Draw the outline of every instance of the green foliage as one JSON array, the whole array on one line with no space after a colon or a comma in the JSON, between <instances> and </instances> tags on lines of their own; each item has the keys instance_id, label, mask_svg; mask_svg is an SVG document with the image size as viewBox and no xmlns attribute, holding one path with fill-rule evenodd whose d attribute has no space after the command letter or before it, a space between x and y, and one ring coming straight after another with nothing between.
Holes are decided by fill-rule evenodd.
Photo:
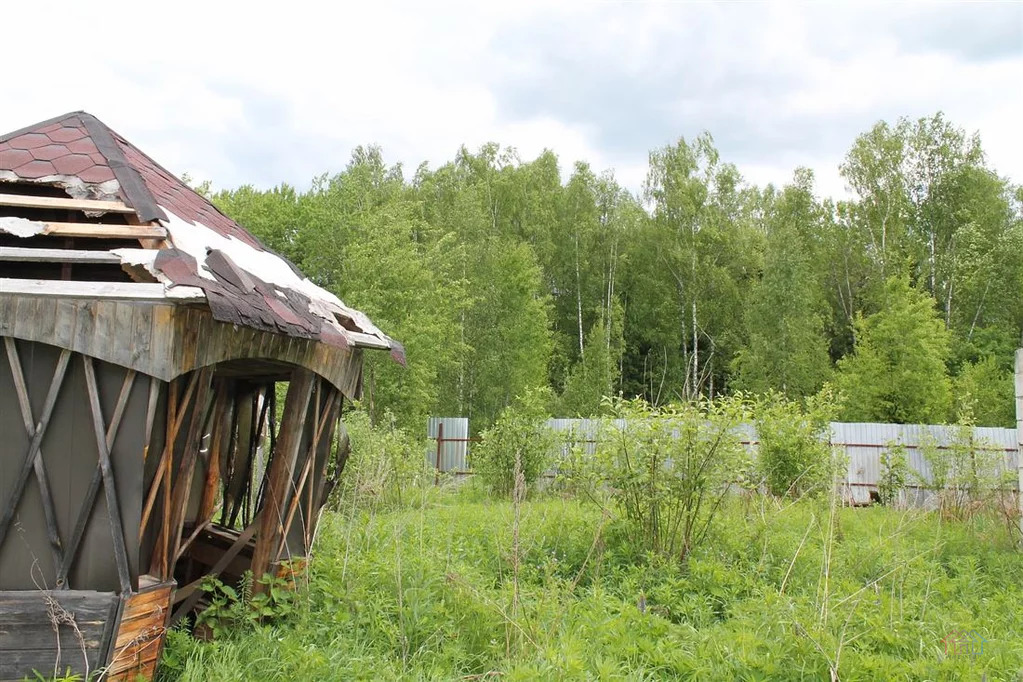
<instances>
[{"instance_id":1,"label":"green foliage","mask_svg":"<svg viewBox=\"0 0 1023 682\"><path fill-rule=\"evenodd\" d=\"M510 605L516 588L510 565L515 509L510 501L473 501L457 491L423 505L324 517L308 590L299 593L287 625L262 624L229 638L199 643L176 629L167 640L161 682L333 680L580 679L829 680L832 668L840 680L1017 679L1023 655L1014 633L1023 632L1023 558L1000 525L983 516L964 523L943 523L932 514L881 507L836 509L833 521L815 502L752 498L750 506L726 501L705 543L694 549L685 565L672 561L648 561L631 550L631 537L607 522L600 507L570 499L535 498L522 503L519 533L522 552L517 592L521 609L512 621ZM942 639L952 630L977 629L990 644L977 658L945 655ZM504 634L507 626L522 634L522 647L509 654ZM843 537L827 540L835 524Z\"/></svg>"},{"instance_id":2,"label":"green foliage","mask_svg":"<svg viewBox=\"0 0 1023 682\"><path fill-rule=\"evenodd\" d=\"M519 396L514 403L504 410L493 426L483 432L481 441L472 451L472 468L478 478L493 492L500 495L509 495L515 486L516 464L518 460L526 485L534 483L552 461L551 457L557 442L556 434L546 426L550 396L548 391L541 389L531 389Z\"/></svg>"},{"instance_id":3,"label":"green foliage","mask_svg":"<svg viewBox=\"0 0 1023 682\"><path fill-rule=\"evenodd\" d=\"M894 506L899 504L910 474L909 464L906 449L903 444L890 441L880 453L880 474L878 482L878 491L881 503L888 506Z\"/></svg>"},{"instance_id":4,"label":"green foliage","mask_svg":"<svg viewBox=\"0 0 1023 682\"><path fill-rule=\"evenodd\" d=\"M214 639L236 636L272 619L285 619L293 613L295 596L294 588L286 579L267 574L257 581L262 590L254 590L252 572L247 570L237 588L223 582L217 578L208 576L204 578L200 587L206 593L209 604L196 618L196 628L206 628Z\"/></svg>"},{"instance_id":5,"label":"green foliage","mask_svg":"<svg viewBox=\"0 0 1023 682\"><path fill-rule=\"evenodd\" d=\"M838 385L847 400L843 416L850 421L870 421L894 423L941 423L948 417L950 406L950 383L945 362L949 352L949 338L943 322L938 318L933 297L912 287L906 277L893 277L886 282L884 307L874 315L857 319L855 351L839 363Z\"/></svg>"},{"instance_id":6,"label":"green foliage","mask_svg":"<svg viewBox=\"0 0 1023 682\"><path fill-rule=\"evenodd\" d=\"M401 504L411 490L422 484L426 477L427 464L424 457L425 442L414 438L397 425L397 421L389 411L384 413L382 422L374 425L365 410L354 410L345 414L344 425L352 448L332 504L339 509L343 500L355 504L369 502L388 504Z\"/></svg>"},{"instance_id":7,"label":"green foliage","mask_svg":"<svg viewBox=\"0 0 1023 682\"><path fill-rule=\"evenodd\" d=\"M771 392L756 401L753 412L759 442L757 460L757 466L769 492L778 496L821 495L831 491L837 466L829 444L830 424L839 408L836 398L830 387L826 387L820 393L807 399L805 406L776 392Z\"/></svg>"},{"instance_id":8,"label":"green foliage","mask_svg":"<svg viewBox=\"0 0 1023 682\"><path fill-rule=\"evenodd\" d=\"M623 348L623 333L620 308L615 307L612 319L606 321L602 316L597 318L587 337L582 357L571 370L566 380L564 390L558 401L560 415L586 417L599 414L604 406L604 397L615 395L620 373L619 369Z\"/></svg>"},{"instance_id":9,"label":"green foliage","mask_svg":"<svg viewBox=\"0 0 1023 682\"><path fill-rule=\"evenodd\" d=\"M704 542L731 485L747 467L746 454L736 429L747 415L742 398L723 398L715 401L653 407L641 399L611 401L610 408L614 419L604 421L595 457L578 462L570 477L586 479L592 497L613 508L625 521L632 535L645 551L683 561Z\"/></svg>"},{"instance_id":10,"label":"green foliage","mask_svg":"<svg viewBox=\"0 0 1023 682\"><path fill-rule=\"evenodd\" d=\"M814 260L819 257L806 234L818 230L823 214L812 194L812 176L808 171L797 175L797 184L786 188L773 203L769 216L762 277L752 285L745 315L748 343L737 355L735 385L743 389L757 394L775 390L796 398L813 395L822 387L831 370L825 326L827 310Z\"/></svg>"},{"instance_id":11,"label":"green foliage","mask_svg":"<svg viewBox=\"0 0 1023 682\"><path fill-rule=\"evenodd\" d=\"M625 190L610 171L600 172L581 162L563 176L556 154L547 150L531 160L495 143L458 151L450 162L407 173L372 146L356 148L344 170L316 177L307 191L284 185L264 191L247 186L212 196L217 205L351 306L361 309L405 347L409 366L402 368L383 353L366 352L364 408L378 424L389 409L401 429L418 434L429 414L459 414L485 429L527 387L549 386L564 414L596 415L603 395L640 396L654 405L741 390L760 394L772 389L797 400L812 395L831 379L835 363L841 363L848 419L942 422L956 410L939 366L946 363L975 402L974 413L982 423L1004 423L1005 397L985 394L994 379L984 362L1009 367L1023 326L1023 203L1021 190L987 166L979 140L940 115L878 123L854 141L840 169L855 197L837 202L816 195L810 171L798 168L790 185L758 187L744 180L706 132L652 151L642 197ZM930 299L927 316L892 301L890 279L903 276Z\"/></svg>"},{"instance_id":12,"label":"green foliage","mask_svg":"<svg viewBox=\"0 0 1023 682\"><path fill-rule=\"evenodd\" d=\"M979 361L965 364L954 379L954 406L957 414L970 414L977 425L984 426L998 426L1012 429L1015 425L1014 388L1014 379L1012 369L999 366L994 357L989 356Z\"/></svg>"},{"instance_id":13,"label":"green foliage","mask_svg":"<svg viewBox=\"0 0 1023 682\"><path fill-rule=\"evenodd\" d=\"M1017 473L1005 467L1003 451L983 439L975 439L972 417L966 414L961 416L951 443L944 447L933 441L921 443L921 452L930 469L930 475L920 478L919 484L933 494L942 517L960 520L968 519L981 512L990 512L1015 514L1015 505L1012 501L1011 490Z\"/></svg>"}]
</instances>

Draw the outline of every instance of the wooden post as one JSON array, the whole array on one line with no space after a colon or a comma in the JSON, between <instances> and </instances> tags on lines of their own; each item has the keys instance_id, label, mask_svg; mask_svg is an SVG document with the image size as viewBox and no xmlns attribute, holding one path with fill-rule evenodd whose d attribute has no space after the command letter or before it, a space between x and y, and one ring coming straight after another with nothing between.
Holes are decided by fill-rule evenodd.
<instances>
[{"instance_id":1,"label":"wooden post","mask_svg":"<svg viewBox=\"0 0 1023 682\"><path fill-rule=\"evenodd\" d=\"M259 528L252 560L252 572L256 582L253 588L256 593L262 592L266 587L258 582L270 569L270 562L281 536L287 530L283 527L287 506L289 488L292 484L295 464L301 444L308 413L309 404L316 378L311 371L300 368L293 371L288 388L279 436L276 441L270 464L264 505L260 513Z\"/></svg>"},{"instance_id":2,"label":"wooden post","mask_svg":"<svg viewBox=\"0 0 1023 682\"><path fill-rule=\"evenodd\" d=\"M1021 514L1019 523L1021 532L1023 534L1023 347L1016 351L1015 366L1015 400L1017 435L1018 446L1017 451L1018 483L1017 497Z\"/></svg>"},{"instance_id":3,"label":"wooden post","mask_svg":"<svg viewBox=\"0 0 1023 682\"><path fill-rule=\"evenodd\" d=\"M441 470L442 448L444 440L443 437L444 425L442 420L438 420L438 422L436 456L435 473L435 486L439 484L439 475Z\"/></svg>"}]
</instances>

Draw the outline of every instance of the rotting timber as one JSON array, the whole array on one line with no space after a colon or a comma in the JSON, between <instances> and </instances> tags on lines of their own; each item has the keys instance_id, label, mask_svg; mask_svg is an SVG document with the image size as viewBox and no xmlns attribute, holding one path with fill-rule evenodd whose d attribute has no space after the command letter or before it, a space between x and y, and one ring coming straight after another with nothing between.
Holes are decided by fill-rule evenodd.
<instances>
[{"instance_id":1,"label":"rotting timber","mask_svg":"<svg viewBox=\"0 0 1023 682\"><path fill-rule=\"evenodd\" d=\"M167 628L202 606L201 581L208 575L235 582L248 570L257 578L304 566L312 545L318 514L345 463L346 449L336 447L344 401L360 397L364 349L387 349L401 363L404 351L363 316L318 287L126 141L87 113L76 112L0 137L0 463L0 681L66 671L111 680L153 679Z\"/></svg>"}]
</instances>

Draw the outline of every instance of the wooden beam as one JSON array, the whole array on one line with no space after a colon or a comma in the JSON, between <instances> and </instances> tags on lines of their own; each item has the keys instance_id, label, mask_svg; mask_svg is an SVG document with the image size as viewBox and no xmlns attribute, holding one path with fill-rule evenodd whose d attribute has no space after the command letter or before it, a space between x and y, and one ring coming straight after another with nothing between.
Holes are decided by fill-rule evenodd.
<instances>
[{"instance_id":1,"label":"wooden beam","mask_svg":"<svg viewBox=\"0 0 1023 682\"><path fill-rule=\"evenodd\" d=\"M134 301L205 300L205 294L199 287L177 286L167 287L161 283L104 282L30 279L0 278L0 294L10 294L22 296L96 299Z\"/></svg>"},{"instance_id":2,"label":"wooden beam","mask_svg":"<svg viewBox=\"0 0 1023 682\"><path fill-rule=\"evenodd\" d=\"M261 593L265 587L259 581L269 570L272 557L283 529L289 486L293 480L295 464L301 443L311 396L316 377L311 371L301 368L294 370L290 380L283 414L280 434L273 452L259 530L253 555L252 569L255 582L253 590Z\"/></svg>"},{"instance_id":3,"label":"wooden beam","mask_svg":"<svg viewBox=\"0 0 1023 682\"><path fill-rule=\"evenodd\" d=\"M76 556L78 548L91 515L102 479L103 471L98 462L84 500L80 508L71 538L65 550L63 560L59 567L57 575L57 583L66 585L69 572ZM136 374L135 370L129 370L125 376L115 409L107 428L105 438L108 451L112 446L124 414Z\"/></svg>"},{"instance_id":4,"label":"wooden beam","mask_svg":"<svg viewBox=\"0 0 1023 682\"><path fill-rule=\"evenodd\" d=\"M134 209L119 201L94 200L54 197L47 197L27 195L0 194L0 206L68 210L88 212L102 212L135 214Z\"/></svg>"},{"instance_id":5,"label":"wooden beam","mask_svg":"<svg viewBox=\"0 0 1023 682\"><path fill-rule=\"evenodd\" d=\"M1 548L12 520L25 489L28 479L34 468L34 463L39 454L42 440L49 423L70 359L71 352L65 349L61 353L39 418L37 422L21 469L16 480L7 505L0 516L0 546Z\"/></svg>"},{"instance_id":6,"label":"wooden beam","mask_svg":"<svg viewBox=\"0 0 1023 682\"><path fill-rule=\"evenodd\" d=\"M147 239L164 240L168 235L166 229L157 225L123 225L92 223L76 223L64 222L38 221L44 225L43 234L59 236L94 238Z\"/></svg>"},{"instance_id":7,"label":"wooden beam","mask_svg":"<svg viewBox=\"0 0 1023 682\"><path fill-rule=\"evenodd\" d=\"M51 546L55 569L60 566L64 558L64 552L60 539L53 498L45 468L41 449L39 449L34 459L33 466L40 491L49 541ZM31 440L36 429L20 359L14 339L5 336L6 349L25 430ZM63 588L63 583L58 578L56 587Z\"/></svg>"},{"instance_id":8,"label":"wooden beam","mask_svg":"<svg viewBox=\"0 0 1023 682\"><path fill-rule=\"evenodd\" d=\"M122 593L130 592L132 588L128 561L117 493L109 456L109 448L107 444L107 430L101 410L99 394L92 357L82 356L85 373L87 391L89 398L93 427L99 454L99 462L102 472L103 486L115 557Z\"/></svg>"},{"instance_id":9,"label":"wooden beam","mask_svg":"<svg viewBox=\"0 0 1023 682\"><path fill-rule=\"evenodd\" d=\"M181 588L176 591L174 601L177 602L183 599L184 603L175 610L169 622L169 628L174 625L195 606L203 593L197 589L205 577L218 577L230 564L233 559L239 554L256 532L262 522L262 514L258 513L253 521L237 538L230 548L221 556L219 560L205 576Z\"/></svg>"},{"instance_id":10,"label":"wooden beam","mask_svg":"<svg viewBox=\"0 0 1023 682\"><path fill-rule=\"evenodd\" d=\"M195 371L198 375L196 389L192 401L190 421L181 453L181 457L168 501L165 492L162 528L153 557L151 573L157 574L164 579L169 579L173 574L173 562L180 544L187 503L193 480L194 468L205 424L213 367L205 367ZM183 407L177 419L181 419L184 413ZM171 452L175 445L170 441ZM169 468L167 473L171 474L172 468Z\"/></svg>"},{"instance_id":11,"label":"wooden beam","mask_svg":"<svg viewBox=\"0 0 1023 682\"><path fill-rule=\"evenodd\" d=\"M108 251L95 251L75 249L36 248L18 247L0 247L0 261L13 262L41 262L91 264L107 264L120 265L122 262L120 257Z\"/></svg>"}]
</instances>

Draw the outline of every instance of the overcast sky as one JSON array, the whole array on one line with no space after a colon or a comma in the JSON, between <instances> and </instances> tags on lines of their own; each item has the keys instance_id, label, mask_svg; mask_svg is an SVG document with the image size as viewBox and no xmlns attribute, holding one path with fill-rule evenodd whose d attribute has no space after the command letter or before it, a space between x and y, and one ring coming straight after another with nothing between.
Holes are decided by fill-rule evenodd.
<instances>
[{"instance_id":1,"label":"overcast sky","mask_svg":"<svg viewBox=\"0 0 1023 682\"><path fill-rule=\"evenodd\" d=\"M822 193L841 197L845 188L836 168L856 135L881 119L927 116L942 109L955 124L980 133L992 166L1018 183L1023 181L1023 2L954 2L909 4L613 3L364 3L256 2L106 2L5 3L0 25L5 63L0 88L0 131L8 131L72 110L88 110L176 173L212 180L217 188L249 184L265 188L283 181L305 188L314 175L342 170L356 144L380 144L389 162L402 162L409 176L423 160L435 167L452 158L461 144L474 148L490 140L516 147L525 160L551 147L567 170L575 160L588 160L596 170L613 169L623 185L640 190L649 150L709 130L726 161L734 162L749 181L785 183L800 164L814 169Z\"/></svg>"}]
</instances>

